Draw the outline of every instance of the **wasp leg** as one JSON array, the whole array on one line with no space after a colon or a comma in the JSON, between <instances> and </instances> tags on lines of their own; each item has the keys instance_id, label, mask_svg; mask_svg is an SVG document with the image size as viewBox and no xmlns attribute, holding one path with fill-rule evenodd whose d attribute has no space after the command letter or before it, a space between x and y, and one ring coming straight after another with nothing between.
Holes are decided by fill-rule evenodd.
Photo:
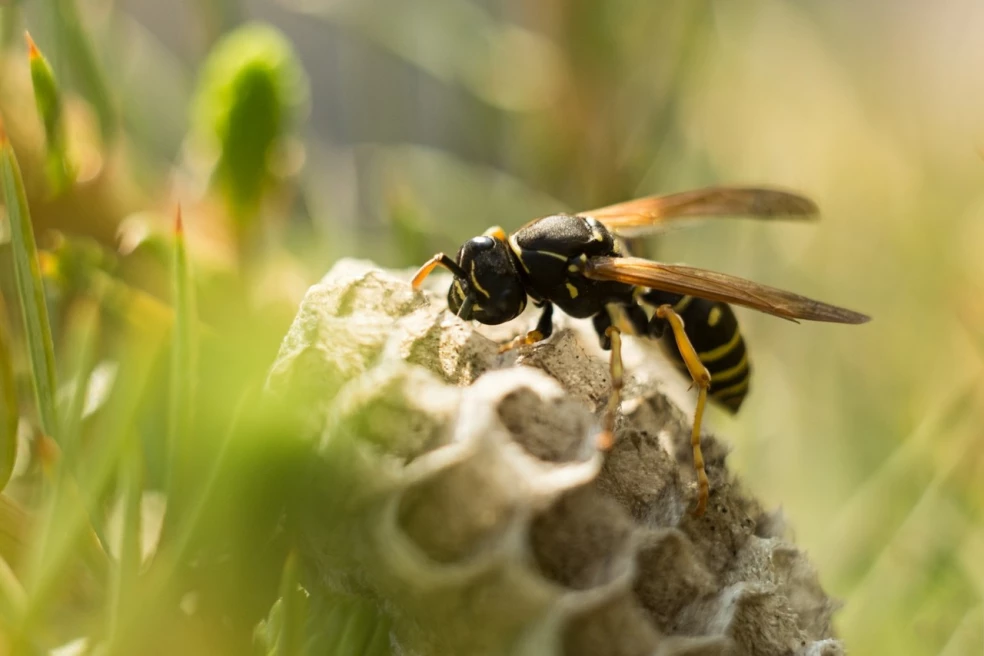
<instances>
[{"instance_id":1,"label":"wasp leg","mask_svg":"<svg viewBox=\"0 0 984 656\"><path fill-rule=\"evenodd\" d=\"M612 320L609 312L605 310L593 316L592 321L593 326L599 338L600 347L604 350L611 350L612 346L611 340L608 332L612 325Z\"/></svg>"},{"instance_id":2,"label":"wasp leg","mask_svg":"<svg viewBox=\"0 0 984 656\"><path fill-rule=\"evenodd\" d=\"M604 336L610 347L611 353L610 360L611 390L603 422L603 428L598 437L598 448L604 451L611 449L614 444L614 431L617 414L620 406L623 383L623 370L621 354L621 332L617 327L609 325L605 331Z\"/></svg>"},{"instance_id":3,"label":"wasp leg","mask_svg":"<svg viewBox=\"0 0 984 656\"><path fill-rule=\"evenodd\" d=\"M553 305L546 301L543 306L543 310L539 318L535 329L522 336L517 337L509 342L500 346L499 353L504 353L524 345L530 345L543 340L551 336L553 329L552 315L553 313Z\"/></svg>"},{"instance_id":4,"label":"wasp leg","mask_svg":"<svg viewBox=\"0 0 984 656\"><path fill-rule=\"evenodd\" d=\"M544 302L542 312L538 320L535 332L539 332L542 336L541 339L546 339L552 335L553 327L552 314L553 316L553 304L549 302Z\"/></svg>"},{"instance_id":5,"label":"wasp leg","mask_svg":"<svg viewBox=\"0 0 984 656\"><path fill-rule=\"evenodd\" d=\"M699 390L691 438L694 466L696 472L698 485L698 497L694 515L699 517L705 513L709 492L709 486L700 445L700 428L708 391L711 381L710 373L700 360L684 329L683 321L670 305L662 305L657 308L655 318L665 320L672 330L680 353L694 382L698 386Z\"/></svg>"}]
</instances>

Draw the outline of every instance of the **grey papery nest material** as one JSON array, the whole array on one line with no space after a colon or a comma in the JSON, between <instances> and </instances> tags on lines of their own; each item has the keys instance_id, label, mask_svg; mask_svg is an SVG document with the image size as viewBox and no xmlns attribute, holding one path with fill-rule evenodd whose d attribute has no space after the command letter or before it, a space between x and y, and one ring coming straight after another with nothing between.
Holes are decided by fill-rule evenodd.
<instances>
[{"instance_id":1,"label":"grey papery nest material","mask_svg":"<svg viewBox=\"0 0 984 656\"><path fill-rule=\"evenodd\" d=\"M391 619L394 653L432 655L568 655L841 654L842 646L832 637L831 616L836 604L826 596L805 556L780 535L782 523L747 496L725 466L725 449L711 436L704 443L712 494L706 515L698 520L689 514L696 494L689 441L689 419L666 394L668 378L678 376L652 347L628 338L624 347L628 376L614 449L604 455L595 449L595 439L609 390L607 362L577 322L563 318L550 340L500 355L498 344L530 328L529 315L500 327L475 326L447 313L444 298L448 278L435 276L429 287L439 293L412 291L407 275L379 270L366 262L343 261L309 291L286 338L270 378L270 391L303 400L305 421L320 438L312 479L315 499L298 525L309 592L359 595L374 600Z\"/></svg>"}]
</instances>

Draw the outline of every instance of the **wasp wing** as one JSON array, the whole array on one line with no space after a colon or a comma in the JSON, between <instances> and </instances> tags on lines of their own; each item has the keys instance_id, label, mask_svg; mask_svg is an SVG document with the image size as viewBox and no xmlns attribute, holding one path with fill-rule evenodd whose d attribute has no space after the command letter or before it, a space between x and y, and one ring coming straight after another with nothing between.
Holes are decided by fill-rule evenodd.
<instances>
[{"instance_id":1,"label":"wasp wing","mask_svg":"<svg viewBox=\"0 0 984 656\"><path fill-rule=\"evenodd\" d=\"M870 320L868 316L843 308L818 301L790 292L760 284L741 278L694 267L660 263L639 258L623 257L619 258L596 257L588 259L583 272L586 277L597 280L615 281L744 306L783 318L852 324L864 323Z\"/></svg>"},{"instance_id":2,"label":"wasp wing","mask_svg":"<svg viewBox=\"0 0 984 656\"><path fill-rule=\"evenodd\" d=\"M695 219L711 217L736 216L762 218L806 219L815 217L818 211L816 204L807 198L790 192L766 188L721 186L637 199L585 212L579 214L593 217L613 231L624 237L663 231L672 226L676 219Z\"/></svg>"}]
</instances>

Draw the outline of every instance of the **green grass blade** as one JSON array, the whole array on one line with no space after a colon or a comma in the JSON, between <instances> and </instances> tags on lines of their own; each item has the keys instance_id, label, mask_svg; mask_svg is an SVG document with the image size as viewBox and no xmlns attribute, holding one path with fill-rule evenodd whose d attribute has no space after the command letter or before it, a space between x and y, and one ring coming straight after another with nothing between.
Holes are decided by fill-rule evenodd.
<instances>
[{"instance_id":1,"label":"green grass blade","mask_svg":"<svg viewBox=\"0 0 984 656\"><path fill-rule=\"evenodd\" d=\"M0 51L5 51L10 49L17 40L17 34L21 18L20 1L14 0L8 3L0 5Z\"/></svg>"},{"instance_id":2,"label":"green grass blade","mask_svg":"<svg viewBox=\"0 0 984 656\"><path fill-rule=\"evenodd\" d=\"M231 445L240 428L240 424L248 404L257 402L256 395L251 389L245 393L236 405L228 430L223 437L215 457L211 463L201 485L197 486L191 502L174 525L173 541L170 534L162 534L162 543L165 538L169 539L162 562L164 567L174 569L184 560L205 515L207 506L214 498L220 486L219 479L229 465Z\"/></svg>"},{"instance_id":3,"label":"green grass blade","mask_svg":"<svg viewBox=\"0 0 984 656\"><path fill-rule=\"evenodd\" d=\"M0 317L0 492L5 488L12 474L17 452L17 433L19 417L18 401L6 317Z\"/></svg>"},{"instance_id":4,"label":"green grass blade","mask_svg":"<svg viewBox=\"0 0 984 656\"><path fill-rule=\"evenodd\" d=\"M185 444L191 429L193 406L195 360L193 326L194 315L191 284L181 212L179 207L176 216L174 230L174 246L172 268L172 281L174 320L172 328L168 434L169 458L167 495L169 508L178 507L176 494L181 485L181 462Z\"/></svg>"},{"instance_id":5,"label":"green grass blade","mask_svg":"<svg viewBox=\"0 0 984 656\"><path fill-rule=\"evenodd\" d=\"M143 458L138 440L131 440L127 445L119 475L122 494L123 511L121 537L117 565L112 571L109 584L110 596L108 624L108 632L111 648L107 650L108 654L119 653L119 641L121 628L125 626L124 622L127 606L136 602L135 596L141 563L141 505L143 486Z\"/></svg>"},{"instance_id":6,"label":"green grass blade","mask_svg":"<svg viewBox=\"0 0 984 656\"><path fill-rule=\"evenodd\" d=\"M51 4L51 13L63 57L57 61L70 67L75 81L85 97L96 111L104 139L110 140L115 137L119 124L119 118L103 71L89 37L81 20L78 7L75 0L54 0Z\"/></svg>"},{"instance_id":7,"label":"green grass blade","mask_svg":"<svg viewBox=\"0 0 984 656\"><path fill-rule=\"evenodd\" d=\"M11 567L4 558L0 556L0 616L8 626L16 625L22 617L26 601L26 594L24 590Z\"/></svg>"},{"instance_id":8,"label":"green grass blade","mask_svg":"<svg viewBox=\"0 0 984 656\"><path fill-rule=\"evenodd\" d=\"M64 497L60 503L55 504L46 522L47 529L34 551L25 582L28 592L27 621L35 621L43 613L47 602L60 584L70 557L89 538L96 539L92 534L86 509L95 507L95 501L103 497L125 451L127 439L132 436L154 361L163 343L163 327L157 327L159 332L147 331L123 335L117 358L120 364L113 391L92 433L96 438L87 450L84 464L80 462L77 487L71 477L62 478L56 492ZM100 537L103 546L107 542Z\"/></svg>"},{"instance_id":9,"label":"green grass blade","mask_svg":"<svg viewBox=\"0 0 984 656\"><path fill-rule=\"evenodd\" d=\"M5 558L0 557L0 623L3 627L3 633L8 637L7 646L9 653L24 654L39 654L42 652L31 643L31 636L24 631L23 620L26 604L26 593L12 568Z\"/></svg>"},{"instance_id":10,"label":"green grass blade","mask_svg":"<svg viewBox=\"0 0 984 656\"><path fill-rule=\"evenodd\" d=\"M82 417L92 371L95 361L96 342L99 335L100 322L99 305L91 299L81 299L71 308L66 325L66 333L65 337L66 353L71 354L67 371L63 373L76 383L69 401L60 408L59 416L62 421L60 436L65 471L74 473L78 452L78 445L82 428Z\"/></svg>"},{"instance_id":11,"label":"green grass blade","mask_svg":"<svg viewBox=\"0 0 984 656\"><path fill-rule=\"evenodd\" d=\"M980 654L984 649L984 641L981 636L984 632L984 605L979 605L967 610L960 622L956 627L940 652L938 656L959 656L963 654Z\"/></svg>"},{"instance_id":12,"label":"green grass blade","mask_svg":"<svg viewBox=\"0 0 984 656\"><path fill-rule=\"evenodd\" d=\"M170 598L168 587L174 585L176 571L185 561L196 534L200 530L207 506L214 498L220 487L219 479L229 466L231 444L239 431L245 410L257 401L255 393L247 392L237 404L229 428L224 437L215 458L211 463L203 484L195 489L188 506L179 518L171 517L169 526L166 519L159 546L151 567L141 584L141 591L147 601L137 606L126 609L126 616L120 618L121 633L118 637L119 644L127 644L157 618Z\"/></svg>"},{"instance_id":13,"label":"green grass blade","mask_svg":"<svg viewBox=\"0 0 984 656\"><path fill-rule=\"evenodd\" d=\"M57 433L55 364L51 331L37 252L25 189L17 160L0 119L0 184L9 219L15 275L32 369L32 379L42 431L53 438Z\"/></svg>"},{"instance_id":14,"label":"green grass blade","mask_svg":"<svg viewBox=\"0 0 984 656\"><path fill-rule=\"evenodd\" d=\"M280 590L282 605L282 619L281 632L277 640L275 652L276 656L300 656L303 643L304 629L307 612L307 595L299 584L299 566L297 553L292 551L287 557L283 571Z\"/></svg>"},{"instance_id":15,"label":"green grass blade","mask_svg":"<svg viewBox=\"0 0 984 656\"><path fill-rule=\"evenodd\" d=\"M61 93L52 68L33 40L29 33L24 32L28 48L29 64L36 105L44 128L46 140L46 172L51 191L57 195L71 184L73 176L67 157Z\"/></svg>"}]
</instances>

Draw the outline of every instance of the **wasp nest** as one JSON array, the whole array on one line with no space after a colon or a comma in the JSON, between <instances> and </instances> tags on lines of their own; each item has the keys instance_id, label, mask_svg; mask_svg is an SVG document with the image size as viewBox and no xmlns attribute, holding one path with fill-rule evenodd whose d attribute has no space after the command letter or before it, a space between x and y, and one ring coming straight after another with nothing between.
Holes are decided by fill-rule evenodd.
<instances>
[{"instance_id":1,"label":"wasp nest","mask_svg":"<svg viewBox=\"0 0 984 656\"><path fill-rule=\"evenodd\" d=\"M725 467L725 448L707 436L704 451L712 489L707 514L697 520L689 514L696 495L689 442L689 419L664 392L672 372L648 346L626 339L627 381L614 449L602 455L593 446L609 389L607 363L578 322L560 318L552 339L500 355L498 344L530 327L530 314L499 328L473 325L447 313L442 293L414 292L406 275L384 272L362 262L342 261L307 294L270 377L271 391L302 400L305 418L318 438L312 477L315 502L298 524L309 592L371 599L390 620L392 653L428 655L581 655L842 654L842 645L832 638L831 617L835 604L825 595L804 555L781 537L781 523L746 495ZM434 291L446 290L448 279L434 276Z\"/></svg>"}]
</instances>

